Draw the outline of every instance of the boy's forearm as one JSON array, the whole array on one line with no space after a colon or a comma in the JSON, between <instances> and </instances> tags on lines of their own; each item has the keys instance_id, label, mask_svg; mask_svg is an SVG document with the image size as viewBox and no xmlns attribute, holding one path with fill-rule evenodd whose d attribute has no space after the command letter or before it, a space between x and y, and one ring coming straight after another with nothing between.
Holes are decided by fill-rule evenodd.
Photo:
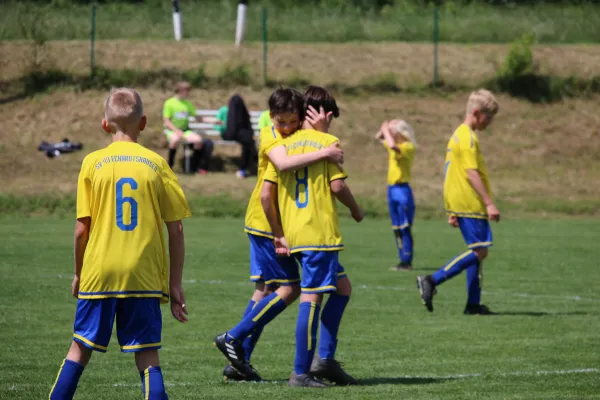
<instances>
[{"instance_id":1,"label":"boy's forearm","mask_svg":"<svg viewBox=\"0 0 600 400\"><path fill-rule=\"evenodd\" d=\"M384 140L388 147L393 150L399 152L400 150L396 143L394 138L389 129L386 129L382 130Z\"/></svg>"},{"instance_id":2,"label":"boy's forearm","mask_svg":"<svg viewBox=\"0 0 600 400\"><path fill-rule=\"evenodd\" d=\"M185 255L185 243L184 239L183 226L179 220L179 223L173 226L168 225L169 237L169 246L170 268L170 285L178 286L182 285L184 261Z\"/></svg>"},{"instance_id":3,"label":"boy's forearm","mask_svg":"<svg viewBox=\"0 0 600 400\"><path fill-rule=\"evenodd\" d=\"M484 184L477 170L469 169L467 172L468 178L471 185L478 194L483 201L486 206L494 203Z\"/></svg>"},{"instance_id":4,"label":"boy's forearm","mask_svg":"<svg viewBox=\"0 0 600 400\"><path fill-rule=\"evenodd\" d=\"M80 276L82 269L83 265L83 261L85 252L89 238L89 218L83 220L77 220L75 229L74 238L74 270L75 276Z\"/></svg>"},{"instance_id":5,"label":"boy's forearm","mask_svg":"<svg viewBox=\"0 0 600 400\"><path fill-rule=\"evenodd\" d=\"M170 119L166 118L164 118L164 125L170 130L175 131L179 130L172 122Z\"/></svg>"},{"instance_id":6,"label":"boy's forearm","mask_svg":"<svg viewBox=\"0 0 600 400\"><path fill-rule=\"evenodd\" d=\"M338 190L333 191L334 196L345 206L352 212L356 212L356 211L360 210L360 207L356 201L350 189L347 185L343 184Z\"/></svg>"},{"instance_id":7,"label":"boy's forearm","mask_svg":"<svg viewBox=\"0 0 600 400\"><path fill-rule=\"evenodd\" d=\"M279 216L277 209L275 205L276 199L275 186L274 188L274 184L272 188L268 187L268 188L263 187L263 196L261 196L261 203L266 216L274 236L277 237L283 237L284 235Z\"/></svg>"},{"instance_id":8,"label":"boy's forearm","mask_svg":"<svg viewBox=\"0 0 600 400\"><path fill-rule=\"evenodd\" d=\"M305 167L315 163L316 162L327 159L328 155L327 149L322 149L314 152L289 156L284 146L278 146L269 152L268 156L271 162L276 166L278 170L284 172Z\"/></svg>"}]
</instances>

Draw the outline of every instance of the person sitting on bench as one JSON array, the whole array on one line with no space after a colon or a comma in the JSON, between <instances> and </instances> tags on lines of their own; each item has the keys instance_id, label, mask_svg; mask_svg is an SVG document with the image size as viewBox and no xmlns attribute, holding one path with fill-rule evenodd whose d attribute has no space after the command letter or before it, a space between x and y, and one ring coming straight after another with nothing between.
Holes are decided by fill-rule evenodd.
<instances>
[{"instance_id":1,"label":"person sitting on bench","mask_svg":"<svg viewBox=\"0 0 600 400\"><path fill-rule=\"evenodd\" d=\"M258 152L257 150L249 112L241 96L234 94L229 101L228 106L224 106L219 109L216 118L217 122L222 124L215 126L221 133L222 139L239 142L242 147L242 150L239 168L236 174L238 178L243 179L248 176L248 169L250 165L258 160Z\"/></svg>"},{"instance_id":2,"label":"person sitting on bench","mask_svg":"<svg viewBox=\"0 0 600 400\"><path fill-rule=\"evenodd\" d=\"M183 140L188 144L192 145L194 150L191 163L192 171L201 174L207 174L214 146L212 141L207 138L203 138L198 134L189 129L189 117L195 118L196 113L192 104L187 99L192 86L187 82L180 82L175 85L175 95L167 100L164 104L163 111L163 119L169 148L168 161L169 166L173 169L178 144Z\"/></svg>"}]
</instances>

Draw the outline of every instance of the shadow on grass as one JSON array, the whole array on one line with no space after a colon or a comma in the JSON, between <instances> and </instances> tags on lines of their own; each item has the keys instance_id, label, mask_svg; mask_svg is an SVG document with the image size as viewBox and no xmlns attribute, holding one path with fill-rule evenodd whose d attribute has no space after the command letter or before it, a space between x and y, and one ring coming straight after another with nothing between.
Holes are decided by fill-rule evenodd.
<instances>
[{"instance_id":1,"label":"shadow on grass","mask_svg":"<svg viewBox=\"0 0 600 400\"><path fill-rule=\"evenodd\" d=\"M449 378L429 377L408 377L388 377L374 378L360 379L358 385L359 386L370 386L390 384L407 385L420 385L442 383L446 381L454 380L455 378L447 377Z\"/></svg>"},{"instance_id":2,"label":"shadow on grass","mask_svg":"<svg viewBox=\"0 0 600 400\"><path fill-rule=\"evenodd\" d=\"M513 312L507 311L509 312L500 312L494 315L499 316L533 316L537 317L548 316L580 316L589 315L592 313L579 311L569 312L543 312L531 311Z\"/></svg>"}]
</instances>

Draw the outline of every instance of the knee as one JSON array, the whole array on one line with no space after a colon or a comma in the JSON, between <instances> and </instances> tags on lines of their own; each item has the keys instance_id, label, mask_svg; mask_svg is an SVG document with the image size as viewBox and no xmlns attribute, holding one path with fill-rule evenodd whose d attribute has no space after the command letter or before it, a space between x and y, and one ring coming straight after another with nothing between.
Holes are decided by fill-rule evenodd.
<instances>
[{"instance_id":1,"label":"knee","mask_svg":"<svg viewBox=\"0 0 600 400\"><path fill-rule=\"evenodd\" d=\"M263 282L256 282L255 286L255 290L253 294L252 299L253 301L258 302L260 301L272 293L272 290Z\"/></svg>"},{"instance_id":2,"label":"knee","mask_svg":"<svg viewBox=\"0 0 600 400\"><path fill-rule=\"evenodd\" d=\"M478 259L480 262L484 260L487 257L488 253L488 248L478 248L473 250L476 255L477 255Z\"/></svg>"},{"instance_id":3,"label":"knee","mask_svg":"<svg viewBox=\"0 0 600 400\"><path fill-rule=\"evenodd\" d=\"M174 134L169 138L169 148L173 149L177 147L181 140L181 137L178 136Z\"/></svg>"},{"instance_id":4,"label":"knee","mask_svg":"<svg viewBox=\"0 0 600 400\"><path fill-rule=\"evenodd\" d=\"M67 359L75 362L85 367L89 362L91 358L92 354L92 350L84 345L76 341L72 341L71 347L68 352Z\"/></svg>"},{"instance_id":5,"label":"knee","mask_svg":"<svg viewBox=\"0 0 600 400\"><path fill-rule=\"evenodd\" d=\"M348 277L344 277L338 280L336 294L343 296L351 296L352 290L352 286L350 281Z\"/></svg>"},{"instance_id":6,"label":"knee","mask_svg":"<svg viewBox=\"0 0 600 400\"><path fill-rule=\"evenodd\" d=\"M300 295L300 286L296 284L288 286L281 286L277 291L278 294L284 302L288 305L292 304L296 300L297 300Z\"/></svg>"}]
</instances>

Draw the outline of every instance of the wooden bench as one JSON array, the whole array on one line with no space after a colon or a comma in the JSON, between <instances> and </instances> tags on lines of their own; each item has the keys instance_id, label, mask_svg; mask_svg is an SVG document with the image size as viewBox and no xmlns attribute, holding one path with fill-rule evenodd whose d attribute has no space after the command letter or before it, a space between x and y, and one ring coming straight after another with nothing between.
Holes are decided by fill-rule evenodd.
<instances>
[{"instance_id":1,"label":"wooden bench","mask_svg":"<svg viewBox=\"0 0 600 400\"><path fill-rule=\"evenodd\" d=\"M211 138L215 145L230 145L237 144L237 142L225 140L221 139L221 133L215 129L215 123L199 122L195 122L195 118L191 117L189 123L189 129L199 134L203 137ZM183 141L184 147L184 169L185 173L191 173L191 159L193 152L193 146ZM263 111L249 111L252 128L254 132L254 136L258 138L260 130L258 125L260 117ZM200 120L204 117L209 117L216 118L218 110L210 110L204 109L202 110L196 110L196 117ZM212 139L214 137L219 139Z\"/></svg>"}]
</instances>

